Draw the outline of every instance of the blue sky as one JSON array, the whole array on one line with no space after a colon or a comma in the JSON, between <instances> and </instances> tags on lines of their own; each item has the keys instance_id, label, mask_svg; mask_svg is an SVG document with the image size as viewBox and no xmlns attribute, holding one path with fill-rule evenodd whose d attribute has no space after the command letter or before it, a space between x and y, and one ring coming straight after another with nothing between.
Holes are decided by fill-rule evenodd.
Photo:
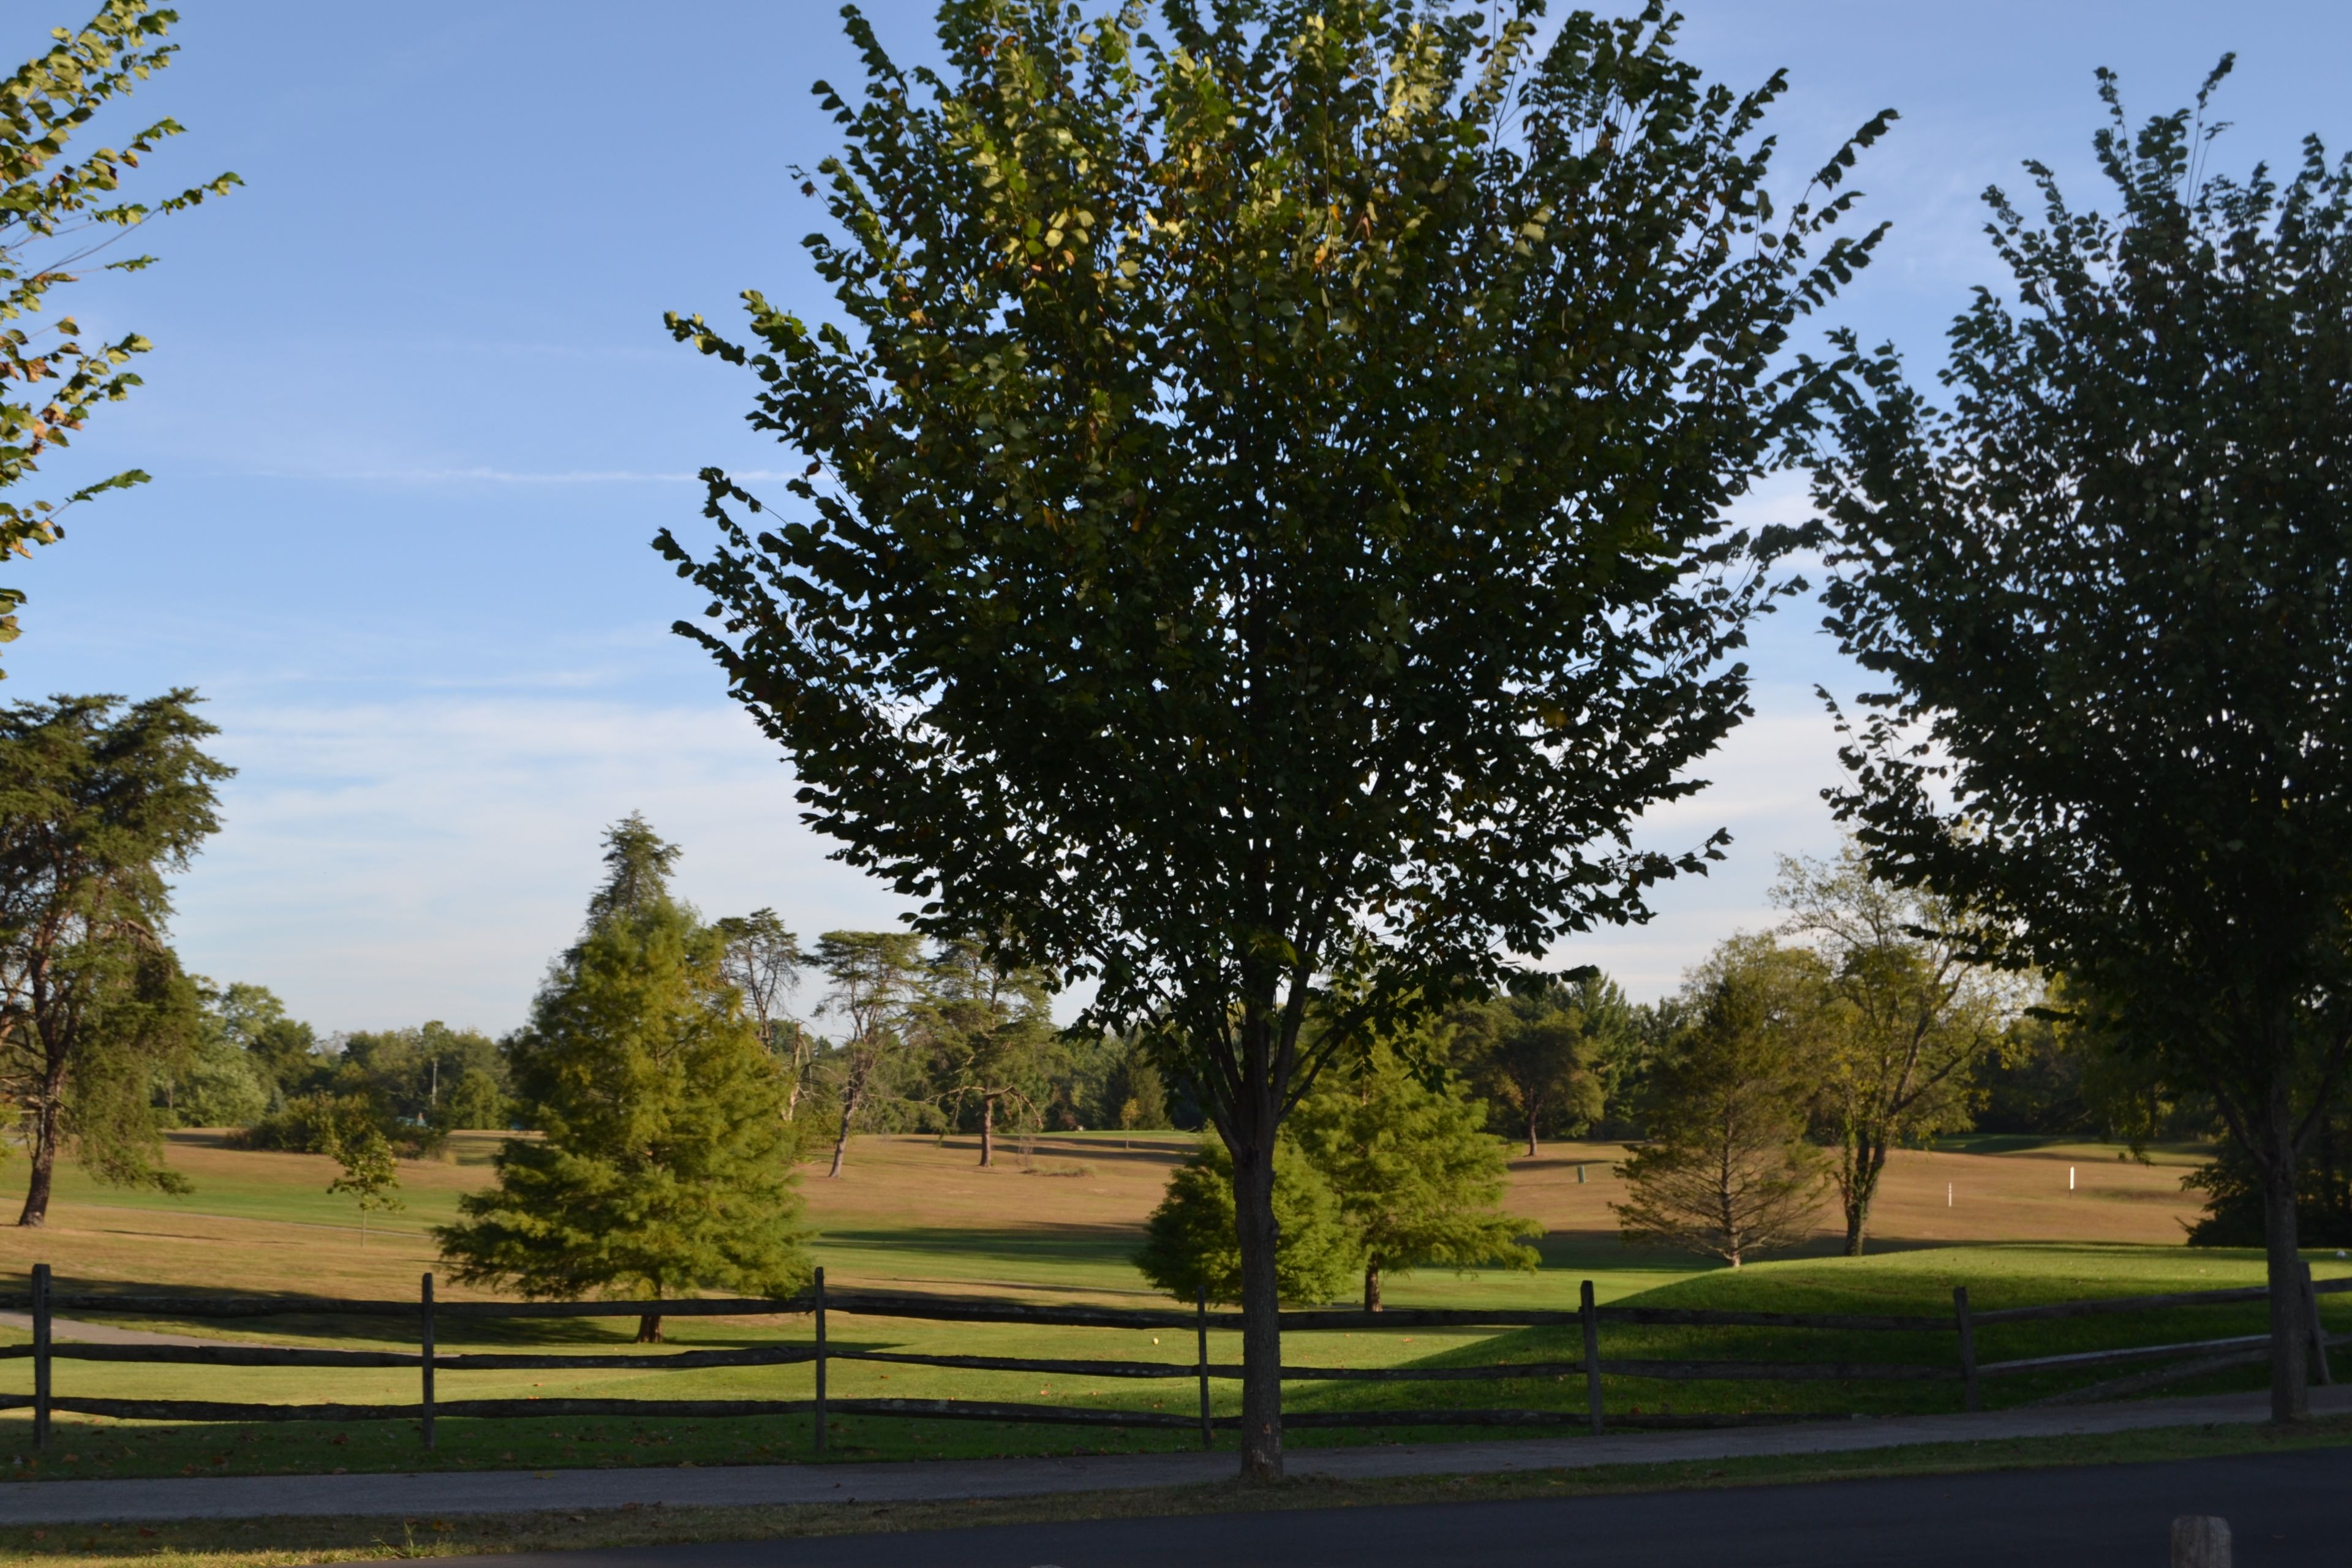
<instances>
[{"instance_id":1,"label":"blue sky","mask_svg":"<svg viewBox=\"0 0 2352 1568\"><path fill-rule=\"evenodd\" d=\"M9 574L32 595L0 696L199 687L239 776L226 791L226 828L180 885L176 940L193 969L269 985L325 1030L446 1020L499 1031L520 1021L547 959L575 932L604 824L636 807L685 847L680 885L712 915L772 904L801 931L889 922L898 900L840 866L796 823L787 773L668 622L698 607L646 546L657 527L696 530L695 469L713 461L754 473L795 465L742 430L743 381L667 341L664 309L727 316L744 287L823 315L796 241L819 217L784 173L834 149L808 83L857 78L831 5L416 0L397 7L183 0L179 62L140 92L136 111L177 116L190 132L149 164L159 188L234 168L247 188L149 233L161 268L76 287L71 308L94 331L140 330L155 341L141 394L95 426L49 486L135 464L156 482L79 513L66 542ZM1905 117L1857 178L1894 235L1835 316L1933 363L1944 322L1990 270L1979 193L2040 157L2087 199L2095 66L2116 68L2136 116L2183 104L2223 49L2238 50L2221 167L2293 159L2306 131L2352 146L2342 62L2352 56L2352 6L1695 0L1685 51L1737 86L1787 66L1793 89L1772 121L1793 174L1885 104ZM1828 853L1836 838L1817 795L1836 767L1812 686L1853 684L1802 609L1757 637L1758 715L1704 771L1717 786L1646 826L1663 843L1733 829L1731 863L1661 896L1653 925L1571 942L1560 958L1601 963L1651 996L1723 934L1765 923L1775 853ZM883 0L866 8L902 58L926 53L929 5ZM4 43L21 58L75 7L14 7ZM1802 504L1787 485L1758 498L1759 512Z\"/></svg>"}]
</instances>

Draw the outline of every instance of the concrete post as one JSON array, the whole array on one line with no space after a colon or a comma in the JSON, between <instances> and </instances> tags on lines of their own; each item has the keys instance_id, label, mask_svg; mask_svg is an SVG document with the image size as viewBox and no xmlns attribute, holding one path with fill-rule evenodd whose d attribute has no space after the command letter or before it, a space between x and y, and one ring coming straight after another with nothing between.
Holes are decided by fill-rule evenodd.
<instances>
[{"instance_id":1,"label":"concrete post","mask_svg":"<svg viewBox=\"0 0 2352 1568\"><path fill-rule=\"evenodd\" d=\"M2231 1535L2227 1521L2220 1517L2187 1515L2176 1518L2171 1524L2170 1568L2231 1568Z\"/></svg>"}]
</instances>

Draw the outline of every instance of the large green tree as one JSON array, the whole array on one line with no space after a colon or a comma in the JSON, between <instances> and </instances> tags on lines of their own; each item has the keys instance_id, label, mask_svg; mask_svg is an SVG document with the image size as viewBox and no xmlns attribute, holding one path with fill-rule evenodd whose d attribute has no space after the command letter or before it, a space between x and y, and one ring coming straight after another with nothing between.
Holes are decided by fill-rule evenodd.
<instances>
[{"instance_id":1,"label":"large green tree","mask_svg":"<svg viewBox=\"0 0 2352 1568\"><path fill-rule=\"evenodd\" d=\"M2130 126L2111 76L2095 152L2119 208L2112 216L2072 205L2048 170L2031 164L2037 216L1993 191L1991 237L2016 298L1982 291L1951 329L1948 407L1912 387L1891 351L1865 364L1839 408L1818 468L1818 498L1837 534L1828 599L1832 630L1879 685L1850 724L1847 784L1832 796L1880 872L1974 913L1989 954L2056 973L2114 1015L2119 1035L2181 1086L2207 1093L2261 1180L2269 1268L2273 1414L2288 1420L2308 1409L2294 1170L2343 1083L2352 1040L2352 160L2331 163L2315 139L2289 174L2216 174L2202 106Z\"/></svg>"},{"instance_id":2,"label":"large green tree","mask_svg":"<svg viewBox=\"0 0 2352 1568\"><path fill-rule=\"evenodd\" d=\"M1595 973L1525 988L1518 994L1460 1010L1456 1016L1457 1045L1478 1087L1524 1135L1529 1159L1540 1154L1540 1137L1549 1131L1583 1132L1603 1111L1609 1058L1622 1050L1633 1026L1633 1010L1613 981Z\"/></svg>"},{"instance_id":3,"label":"large green tree","mask_svg":"<svg viewBox=\"0 0 2352 1568\"><path fill-rule=\"evenodd\" d=\"M812 1060L815 1042L786 1008L812 956L802 951L798 939L772 908L761 908L746 916L726 917L717 923L726 940L725 973L737 988L766 1048L784 1065L790 1087L785 1106L786 1121L794 1119Z\"/></svg>"},{"instance_id":4,"label":"large green tree","mask_svg":"<svg viewBox=\"0 0 2352 1568\"><path fill-rule=\"evenodd\" d=\"M910 899L934 936L985 932L1003 961L1093 983L1096 1020L1150 1026L1234 1159L1244 1292L1244 1471L1278 1475L1282 1447L1273 1156L1282 1120L1349 1026L1300 1047L1309 997L1343 974L1368 1023L1493 988L1512 963L1596 921L1641 919L1645 889L1715 851L1635 852L1626 830L1640 811L1700 787L1688 771L1746 711L1741 630L1772 589L1724 511L1769 464L1802 389L1776 372L1789 327L1865 258L1869 237L1830 239L1849 194L1773 207L1761 121L1781 83L1734 93L1674 56L1671 23L1567 17L1539 47L1535 0L1169 0L1149 34L1138 8L1096 16L1049 0L946 0L938 12L940 69L902 70L853 9L868 88L855 104L820 85L849 146L817 167L833 227L807 242L838 315L815 325L751 293L748 345L698 317L671 318L680 340L758 374L754 424L799 453L781 512L713 469L714 550L656 542L709 600L710 627L684 623L793 763L807 821ZM1816 180L1834 187L1854 159L1849 143Z\"/></svg>"},{"instance_id":5,"label":"large green tree","mask_svg":"<svg viewBox=\"0 0 2352 1568\"><path fill-rule=\"evenodd\" d=\"M845 1036L825 1064L835 1089L840 1114L827 1177L837 1178L845 1167L848 1139L877 1096L895 1091L908 1064L908 1029L922 996L921 937L913 932L835 931L821 935L813 960L830 983L824 1008L845 1020Z\"/></svg>"},{"instance_id":6,"label":"large green tree","mask_svg":"<svg viewBox=\"0 0 2352 1568\"><path fill-rule=\"evenodd\" d=\"M69 1143L92 1172L111 1182L179 1187L182 1180L161 1164L160 1117L151 1102L156 1080L184 1065L199 1032L198 993L168 943L169 874L182 870L217 826L215 786L232 773L201 747L215 729L195 715L194 692L183 689L134 704L110 696L0 706L0 1101L22 1116L32 1165L19 1225L44 1224L58 1153Z\"/></svg>"},{"instance_id":7,"label":"large green tree","mask_svg":"<svg viewBox=\"0 0 2352 1568\"><path fill-rule=\"evenodd\" d=\"M281 999L264 985L233 982L207 998L208 1027L247 1055L261 1076L274 1108L287 1097L304 1093L326 1075L328 1068L312 1026L289 1016Z\"/></svg>"},{"instance_id":8,"label":"large green tree","mask_svg":"<svg viewBox=\"0 0 2352 1568\"><path fill-rule=\"evenodd\" d=\"M259 989L235 984L222 992L197 979L196 984L201 1008L194 1042L184 1060L163 1076L156 1089L169 1121L180 1126L244 1128L260 1121L272 1106L274 1082L263 1061L249 1048L247 1038L234 1023L243 994Z\"/></svg>"},{"instance_id":9,"label":"large green tree","mask_svg":"<svg viewBox=\"0 0 2352 1568\"><path fill-rule=\"evenodd\" d=\"M66 447L100 405L122 400L141 379L126 366L152 345L135 331L97 342L70 315L39 325L53 290L77 280L86 264L132 272L152 263L150 256L100 257L152 216L194 205L240 182L228 173L150 205L121 195L122 175L183 127L166 117L138 131L121 147L97 147L78 161L66 155L68 142L89 121L168 63L177 48L162 41L178 13L138 0L108 0L79 30L53 29L51 46L0 82L0 383L15 390L0 394L0 493L30 479L47 452ZM78 501L147 480L135 468L83 486L61 501L0 500L0 559L25 555L62 537L61 515ZM16 639L23 591L0 585L0 644Z\"/></svg>"},{"instance_id":10,"label":"large green tree","mask_svg":"<svg viewBox=\"0 0 2352 1568\"><path fill-rule=\"evenodd\" d=\"M1501 1210L1509 1167L1504 1142L1486 1130L1486 1109L1448 1074L1426 1080L1391 1044L1379 1041L1347 1070L1328 1072L1294 1113L1289 1130L1306 1157L1329 1183L1362 1263L1364 1309L1381 1310L1383 1279L1429 1266L1460 1269L1485 1265L1533 1270L1540 1260L1528 1239L1542 1234L1541 1225Z\"/></svg>"},{"instance_id":11,"label":"large green tree","mask_svg":"<svg viewBox=\"0 0 2352 1568\"><path fill-rule=\"evenodd\" d=\"M931 963L916 1026L929 1049L938 1098L948 1110L976 1109L981 1137L979 1164L992 1166L999 1117L1009 1111L1034 1126L1038 1123L1055 1042L1045 977L1034 971L1010 968L990 958L977 942L943 943Z\"/></svg>"},{"instance_id":12,"label":"large green tree","mask_svg":"<svg viewBox=\"0 0 2352 1568\"><path fill-rule=\"evenodd\" d=\"M2023 999L2007 975L1978 963L1955 912L1942 900L1874 877L1860 848L1849 843L1832 862L1784 857L1772 897L1789 914L1784 933L1807 940L1823 962L1824 1027L1816 1063L1814 1117L1834 1154L1833 1173L1845 1225L1845 1254L1864 1255L1871 1211L1891 1149L1969 1127L1979 1066L2000 1050Z\"/></svg>"},{"instance_id":13,"label":"large green tree","mask_svg":"<svg viewBox=\"0 0 2352 1568\"><path fill-rule=\"evenodd\" d=\"M510 1287L535 1300L589 1292L638 1292L656 1300L703 1287L783 1296L809 1277L790 1131L782 1118L784 1080L722 971L726 937L670 895L666 881L677 851L634 815L607 835L607 881L593 900L583 939L558 960L510 1053L516 1089L539 1138L509 1140L497 1158L497 1186L460 1199L461 1219L434 1232L458 1280ZM659 1315L640 1321L639 1341L661 1338Z\"/></svg>"}]
</instances>

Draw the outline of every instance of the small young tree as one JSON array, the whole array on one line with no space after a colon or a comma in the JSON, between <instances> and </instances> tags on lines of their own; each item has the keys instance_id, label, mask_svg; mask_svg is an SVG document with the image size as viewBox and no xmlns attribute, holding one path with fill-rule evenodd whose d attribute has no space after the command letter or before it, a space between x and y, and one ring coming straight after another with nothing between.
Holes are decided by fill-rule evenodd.
<instances>
[{"instance_id":1,"label":"small young tree","mask_svg":"<svg viewBox=\"0 0 2352 1568\"><path fill-rule=\"evenodd\" d=\"M848 1028L832 1065L837 1079L840 1117L828 1177L839 1177L845 1165L847 1141L877 1086L888 1083L905 1050L907 1021L919 998L921 975L919 936L907 932L835 931L821 936L814 960L831 984L823 1009L843 1017Z\"/></svg>"},{"instance_id":2,"label":"small young tree","mask_svg":"<svg viewBox=\"0 0 2352 1568\"><path fill-rule=\"evenodd\" d=\"M677 853L635 815L607 834L607 882L593 900L583 937L556 963L511 1050L516 1088L540 1139L507 1141L497 1159L498 1185L460 1200L461 1220L434 1233L457 1280L510 1286L531 1299L632 1290L656 1300L702 1286L782 1296L809 1277L782 1079L722 970L724 938L668 893L666 878ZM640 1342L661 1339L659 1314L640 1320Z\"/></svg>"},{"instance_id":3,"label":"small young tree","mask_svg":"<svg viewBox=\"0 0 2352 1568\"><path fill-rule=\"evenodd\" d=\"M1055 1039L1045 977L1033 971L1008 969L971 942L944 943L932 963L919 1026L931 1050L940 1100L948 1107L969 1105L978 1108L981 1137L979 1164L992 1166L995 1129L1002 1109L1015 1110L1034 1125L1045 1066Z\"/></svg>"},{"instance_id":4,"label":"small young tree","mask_svg":"<svg viewBox=\"0 0 2352 1568\"><path fill-rule=\"evenodd\" d=\"M1553 1129L1580 1133L1602 1113L1608 1058L1621 1047L1632 1026L1632 1011L1615 983L1595 973L1466 1009L1457 1016L1463 1049L1479 1087L1523 1130L1529 1159L1540 1154L1539 1136Z\"/></svg>"},{"instance_id":5,"label":"small young tree","mask_svg":"<svg viewBox=\"0 0 2352 1568\"><path fill-rule=\"evenodd\" d=\"M2190 109L2130 126L2110 76L2095 153L2121 208L2114 216L2072 206L2045 166L2030 163L2039 218L1993 191L1991 236L2017 300L1983 289L1952 327L1948 410L1911 388L1891 350L1866 364L1839 405L1815 482L1834 532L1830 624L1876 685L1844 751L1851 782L1832 797L1879 872L1976 915L1985 954L2066 978L2116 1011L2126 1038L2180 1091L2207 1095L2260 1177L2266 1220L2273 1416L2305 1415L2309 1330L2302 1292L2295 1171L2352 1068L2352 165L2309 139L2292 174L2214 174L2202 115L2219 70Z\"/></svg>"},{"instance_id":6,"label":"small young tree","mask_svg":"<svg viewBox=\"0 0 2352 1568\"><path fill-rule=\"evenodd\" d=\"M1628 1201L1612 1205L1626 1241L1653 1241L1721 1257L1735 1268L1759 1253L1792 1245L1812 1233L1821 1205L1823 1179L1820 1154L1803 1139L1826 977L1813 954L1779 947L1770 938L1741 937L1720 947L1686 986L1690 1020L1657 1068L1649 1115L1652 1139L1616 1169L1629 1185Z\"/></svg>"},{"instance_id":7,"label":"small young tree","mask_svg":"<svg viewBox=\"0 0 2352 1568\"><path fill-rule=\"evenodd\" d=\"M1203 1286L1211 1301L1234 1305L1244 1300L1244 1266L1238 1240L1233 1160L1219 1140L1204 1135L1193 1154L1172 1173L1163 1197L1147 1221L1147 1241L1132 1260L1150 1283L1189 1304ZM1324 1305L1345 1294L1360 1261L1354 1236L1329 1183L1295 1143L1286 1138L1275 1165L1272 1192L1277 1230L1276 1271L1281 1302L1293 1306Z\"/></svg>"},{"instance_id":8,"label":"small young tree","mask_svg":"<svg viewBox=\"0 0 2352 1568\"><path fill-rule=\"evenodd\" d=\"M1526 1239L1542 1234L1541 1225L1500 1210L1509 1165L1504 1142L1485 1130L1487 1110L1448 1075L1433 1086L1423 1081L1389 1045L1379 1044L1351 1070L1328 1076L1293 1114L1289 1129L1301 1152L1331 1185L1362 1261L1364 1309L1381 1310L1383 1277L1426 1267L1465 1268L1484 1265L1534 1270L1540 1259Z\"/></svg>"},{"instance_id":9,"label":"small young tree","mask_svg":"<svg viewBox=\"0 0 2352 1568\"><path fill-rule=\"evenodd\" d=\"M99 148L78 163L61 156L71 137L105 107L169 64L177 48L161 41L178 14L141 0L107 0L79 30L55 29L49 48L18 67L0 89L0 321L26 322L44 310L51 290L78 280L83 266L155 216L192 207L241 182L229 173L151 205L121 197L122 174L183 128L168 117L153 122L119 148ZM90 342L72 316L57 318L54 337L30 325L12 326L0 342L0 384L25 389L23 397L0 396L0 492L30 479L47 450L66 447L100 405L123 400L142 378L124 367L152 345L134 332L108 342ZM135 468L84 486L61 502L0 500L0 561L62 538L61 515L78 502L148 479ZM0 644L16 638L22 590L0 586ZM109 270L136 271L152 263L150 256L125 256L100 264Z\"/></svg>"},{"instance_id":10,"label":"small young tree","mask_svg":"<svg viewBox=\"0 0 2352 1568\"><path fill-rule=\"evenodd\" d=\"M362 1098L336 1099L321 1122L322 1149L341 1165L341 1173L328 1185L330 1194L348 1194L355 1198L362 1222L362 1247L366 1240L368 1215L372 1212L399 1212L405 1206L397 1195L399 1186L394 1152L373 1105Z\"/></svg>"},{"instance_id":11,"label":"small young tree","mask_svg":"<svg viewBox=\"0 0 2352 1568\"><path fill-rule=\"evenodd\" d=\"M1850 843L1833 863L1782 857L1773 900L1790 912L1783 933L1810 940L1825 962L1837 1025L1827 1031L1814 1110L1832 1150L1848 1257L1864 1255L1870 1213L1891 1148L1969 1126L1979 1066L1999 1050L2021 1001L2011 978L1972 961L1958 919L1939 900L1874 878L1859 848Z\"/></svg>"},{"instance_id":12,"label":"small young tree","mask_svg":"<svg viewBox=\"0 0 2352 1568\"><path fill-rule=\"evenodd\" d=\"M19 1225L44 1224L58 1153L71 1142L83 1163L106 1180L180 1188L182 1181L162 1165L159 1121L152 1089L192 1048L199 1026L197 994L167 943L168 873L185 869L197 847L217 826L215 785L232 773L200 749L215 728L195 717L194 693L184 689L133 705L109 696L0 707L0 1099L21 1111L32 1163Z\"/></svg>"}]
</instances>

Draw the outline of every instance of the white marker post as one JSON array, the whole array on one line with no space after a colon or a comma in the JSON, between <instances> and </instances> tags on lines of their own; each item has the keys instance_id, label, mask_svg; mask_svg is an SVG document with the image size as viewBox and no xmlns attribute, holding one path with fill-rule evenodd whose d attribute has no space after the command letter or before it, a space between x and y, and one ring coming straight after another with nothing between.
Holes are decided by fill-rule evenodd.
<instances>
[{"instance_id":1,"label":"white marker post","mask_svg":"<svg viewBox=\"0 0 2352 1568\"><path fill-rule=\"evenodd\" d=\"M2069 1172L2069 1192L2075 1191L2076 1178L2076 1167L2070 1165Z\"/></svg>"},{"instance_id":2,"label":"white marker post","mask_svg":"<svg viewBox=\"0 0 2352 1568\"><path fill-rule=\"evenodd\" d=\"M1948 1183L1947 1200L1947 1205L1948 1209L1953 1206L1953 1184Z\"/></svg>"}]
</instances>

